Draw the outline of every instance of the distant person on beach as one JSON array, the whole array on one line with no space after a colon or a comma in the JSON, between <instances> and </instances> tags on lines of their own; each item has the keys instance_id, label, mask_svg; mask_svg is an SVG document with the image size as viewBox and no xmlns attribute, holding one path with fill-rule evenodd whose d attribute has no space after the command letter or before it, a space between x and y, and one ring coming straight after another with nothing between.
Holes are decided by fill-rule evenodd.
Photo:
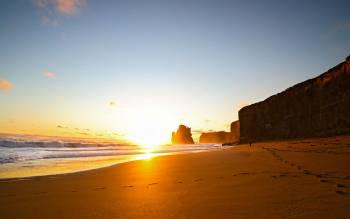
<instances>
[{"instance_id":1,"label":"distant person on beach","mask_svg":"<svg viewBox=\"0 0 350 219\"><path fill-rule=\"evenodd\" d=\"M252 142L249 143L250 149L252 145Z\"/></svg>"}]
</instances>

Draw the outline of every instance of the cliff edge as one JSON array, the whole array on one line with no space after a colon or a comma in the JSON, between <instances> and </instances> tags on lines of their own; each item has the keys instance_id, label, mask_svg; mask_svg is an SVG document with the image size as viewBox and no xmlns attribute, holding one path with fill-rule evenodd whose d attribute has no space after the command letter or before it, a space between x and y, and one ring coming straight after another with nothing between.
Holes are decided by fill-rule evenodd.
<instances>
[{"instance_id":1,"label":"cliff edge","mask_svg":"<svg viewBox=\"0 0 350 219\"><path fill-rule=\"evenodd\" d=\"M242 143L266 140L294 138L313 137L319 137L350 133L350 55L345 62L339 64L317 77L298 84L280 93L270 97L263 101L244 107L239 111L240 131L240 140Z\"/></svg>"}]
</instances>

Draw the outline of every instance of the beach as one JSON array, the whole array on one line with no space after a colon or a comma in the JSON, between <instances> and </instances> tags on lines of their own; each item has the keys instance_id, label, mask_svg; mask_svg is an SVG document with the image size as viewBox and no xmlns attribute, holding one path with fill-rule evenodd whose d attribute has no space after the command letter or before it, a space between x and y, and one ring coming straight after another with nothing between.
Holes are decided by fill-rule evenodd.
<instances>
[{"instance_id":1,"label":"beach","mask_svg":"<svg viewBox=\"0 0 350 219\"><path fill-rule=\"evenodd\" d=\"M346 218L350 213L350 135L326 138L268 142L248 144L217 151L184 154L156 157L138 161L134 161L99 169L69 174L5 180L0 180L0 218L322 218Z\"/></svg>"}]
</instances>

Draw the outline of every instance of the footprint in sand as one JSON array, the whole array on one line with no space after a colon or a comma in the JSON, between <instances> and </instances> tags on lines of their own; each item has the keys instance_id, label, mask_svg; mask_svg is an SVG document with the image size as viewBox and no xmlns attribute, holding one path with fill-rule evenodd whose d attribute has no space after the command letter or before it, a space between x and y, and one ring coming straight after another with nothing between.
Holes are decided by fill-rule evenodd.
<instances>
[{"instance_id":1,"label":"footprint in sand","mask_svg":"<svg viewBox=\"0 0 350 219\"><path fill-rule=\"evenodd\" d=\"M131 185L126 185L121 187L128 188L133 188L135 186Z\"/></svg>"},{"instance_id":2,"label":"footprint in sand","mask_svg":"<svg viewBox=\"0 0 350 219\"><path fill-rule=\"evenodd\" d=\"M198 182L204 180L200 178L197 179L195 179L194 182Z\"/></svg>"},{"instance_id":3,"label":"footprint in sand","mask_svg":"<svg viewBox=\"0 0 350 219\"><path fill-rule=\"evenodd\" d=\"M346 185L342 184L338 184L335 186L339 188L343 188L348 187Z\"/></svg>"},{"instance_id":4,"label":"footprint in sand","mask_svg":"<svg viewBox=\"0 0 350 219\"><path fill-rule=\"evenodd\" d=\"M14 194L10 194L1 196L0 197L16 197L16 195Z\"/></svg>"},{"instance_id":5,"label":"footprint in sand","mask_svg":"<svg viewBox=\"0 0 350 219\"><path fill-rule=\"evenodd\" d=\"M47 192L36 192L38 193L34 193L34 195L41 195L49 193Z\"/></svg>"},{"instance_id":6,"label":"footprint in sand","mask_svg":"<svg viewBox=\"0 0 350 219\"><path fill-rule=\"evenodd\" d=\"M347 194L347 193L341 190L336 190L336 194L344 195Z\"/></svg>"},{"instance_id":7,"label":"footprint in sand","mask_svg":"<svg viewBox=\"0 0 350 219\"><path fill-rule=\"evenodd\" d=\"M148 186L157 185L159 183L154 182L156 183L152 183L148 184Z\"/></svg>"},{"instance_id":8,"label":"footprint in sand","mask_svg":"<svg viewBox=\"0 0 350 219\"><path fill-rule=\"evenodd\" d=\"M303 173L306 175L312 175L312 173L308 170L303 170Z\"/></svg>"},{"instance_id":9,"label":"footprint in sand","mask_svg":"<svg viewBox=\"0 0 350 219\"><path fill-rule=\"evenodd\" d=\"M94 188L94 190L103 190L107 188L105 187L98 187Z\"/></svg>"}]
</instances>

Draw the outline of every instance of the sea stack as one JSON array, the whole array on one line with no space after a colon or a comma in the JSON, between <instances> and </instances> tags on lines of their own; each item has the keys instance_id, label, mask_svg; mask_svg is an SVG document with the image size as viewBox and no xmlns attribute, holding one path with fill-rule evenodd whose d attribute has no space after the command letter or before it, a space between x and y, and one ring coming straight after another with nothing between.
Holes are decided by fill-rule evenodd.
<instances>
[{"instance_id":1,"label":"sea stack","mask_svg":"<svg viewBox=\"0 0 350 219\"><path fill-rule=\"evenodd\" d=\"M179 126L176 132L172 132L172 144L194 144L194 142L192 138L191 130L192 129L184 125L179 125Z\"/></svg>"}]
</instances>

